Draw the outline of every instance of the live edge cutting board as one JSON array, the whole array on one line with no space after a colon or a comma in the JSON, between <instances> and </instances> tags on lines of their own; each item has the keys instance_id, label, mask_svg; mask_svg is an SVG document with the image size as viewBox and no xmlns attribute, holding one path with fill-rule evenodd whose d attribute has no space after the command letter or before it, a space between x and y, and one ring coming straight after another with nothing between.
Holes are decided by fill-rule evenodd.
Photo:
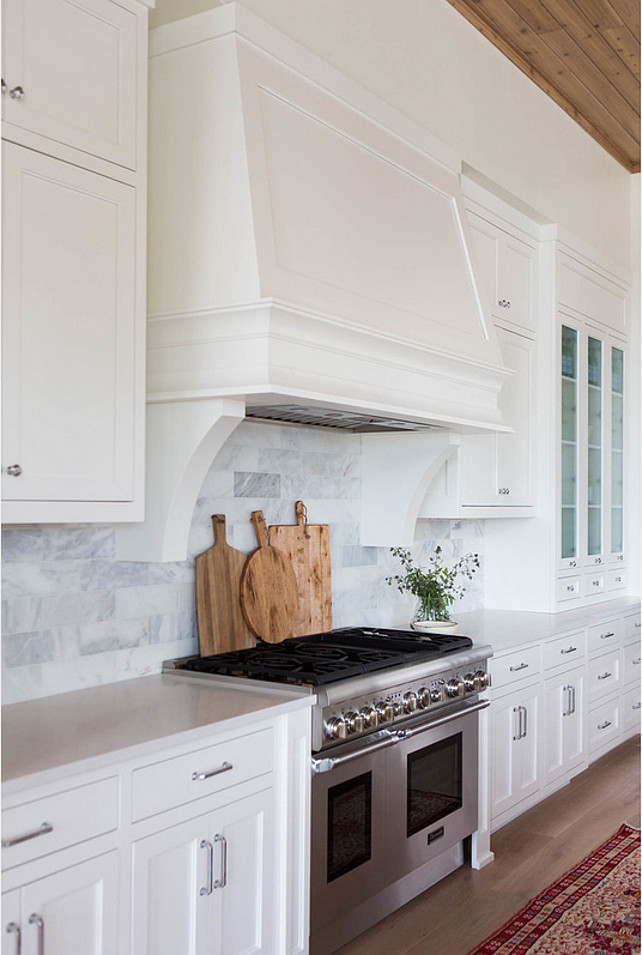
<instances>
[{"instance_id":1,"label":"live edge cutting board","mask_svg":"<svg viewBox=\"0 0 642 955\"><path fill-rule=\"evenodd\" d=\"M225 515L217 514L212 516L215 545L196 557L196 585L199 643L201 657L255 646L255 638L243 615L240 600L240 584L242 572L246 562L245 555L228 544L226 538Z\"/></svg>"},{"instance_id":2,"label":"live edge cutting board","mask_svg":"<svg viewBox=\"0 0 642 955\"><path fill-rule=\"evenodd\" d=\"M330 630L332 626L331 567L330 552L330 534L328 525L313 525L307 523L307 510L302 500L295 503L296 525L274 525L269 528L269 543L281 551L291 560L297 582L298 608L293 629L293 636L301 636Z\"/></svg>"}]
</instances>

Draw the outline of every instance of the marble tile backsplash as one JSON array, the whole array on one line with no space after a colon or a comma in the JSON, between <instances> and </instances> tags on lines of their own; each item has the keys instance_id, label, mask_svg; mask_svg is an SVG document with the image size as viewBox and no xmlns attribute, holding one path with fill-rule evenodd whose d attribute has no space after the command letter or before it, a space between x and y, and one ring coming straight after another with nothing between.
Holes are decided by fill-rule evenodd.
<instances>
[{"instance_id":1,"label":"marble tile backsplash","mask_svg":"<svg viewBox=\"0 0 642 955\"><path fill-rule=\"evenodd\" d=\"M311 523L328 523L331 530L333 625L404 625L413 613L415 599L387 585L384 578L400 569L388 548L362 547L359 542L361 499L361 439L357 435L245 421L236 430L214 461L201 488L190 531L188 561L171 564L135 563L116 560L115 529L109 525L30 525L2 528L2 643L3 703L11 703L161 671L162 660L198 652L194 583L194 556L213 544L211 514L225 513L229 543L248 554L256 547L250 516L252 510L263 509L268 524L294 523L294 501L305 500ZM459 605L462 610L480 609L483 605L483 522L419 521L412 550L417 562L427 558L438 543L448 563L471 550L480 554L482 566Z\"/></svg>"}]
</instances>

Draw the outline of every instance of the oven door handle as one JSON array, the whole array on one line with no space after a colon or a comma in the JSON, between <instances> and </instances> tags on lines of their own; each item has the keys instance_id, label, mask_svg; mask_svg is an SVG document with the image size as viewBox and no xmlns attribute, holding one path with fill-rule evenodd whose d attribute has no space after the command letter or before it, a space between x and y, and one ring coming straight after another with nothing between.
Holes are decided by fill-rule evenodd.
<instances>
[{"instance_id":1,"label":"oven door handle","mask_svg":"<svg viewBox=\"0 0 642 955\"><path fill-rule=\"evenodd\" d=\"M415 735L425 732L458 719L469 714L477 712L490 706L490 701L483 699L477 703L433 720L419 728L390 731L390 735L385 739L367 745L355 751L345 755L336 757L312 758L311 767L313 774L326 773L340 766L369 754L370 753L396 744Z\"/></svg>"}]
</instances>

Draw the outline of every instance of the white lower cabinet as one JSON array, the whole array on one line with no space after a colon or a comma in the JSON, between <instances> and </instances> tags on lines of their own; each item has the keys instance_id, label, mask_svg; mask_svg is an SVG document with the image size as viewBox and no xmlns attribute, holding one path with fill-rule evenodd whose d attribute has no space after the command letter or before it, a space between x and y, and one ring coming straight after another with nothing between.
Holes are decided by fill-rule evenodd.
<instances>
[{"instance_id":1,"label":"white lower cabinet","mask_svg":"<svg viewBox=\"0 0 642 955\"><path fill-rule=\"evenodd\" d=\"M84 955L116 955L118 932L118 851L112 851L44 877L2 896L3 921L2 955L68 955L75 952Z\"/></svg>"},{"instance_id":2,"label":"white lower cabinet","mask_svg":"<svg viewBox=\"0 0 642 955\"><path fill-rule=\"evenodd\" d=\"M160 831L135 843L133 847L133 910L132 955L236 955L274 952L273 939L272 899L277 873L271 870L274 858L273 789L267 789L209 813Z\"/></svg>"},{"instance_id":3,"label":"white lower cabinet","mask_svg":"<svg viewBox=\"0 0 642 955\"><path fill-rule=\"evenodd\" d=\"M582 666L546 680L543 711L545 764L543 781L545 786L565 776L570 777L586 766L586 718L585 714L586 700L586 667Z\"/></svg>"},{"instance_id":4,"label":"white lower cabinet","mask_svg":"<svg viewBox=\"0 0 642 955\"><path fill-rule=\"evenodd\" d=\"M537 684L514 691L501 699L493 700L491 710L491 778L490 782L491 802L491 821L496 819L539 790L541 785L539 767L539 730L541 691Z\"/></svg>"}]
</instances>

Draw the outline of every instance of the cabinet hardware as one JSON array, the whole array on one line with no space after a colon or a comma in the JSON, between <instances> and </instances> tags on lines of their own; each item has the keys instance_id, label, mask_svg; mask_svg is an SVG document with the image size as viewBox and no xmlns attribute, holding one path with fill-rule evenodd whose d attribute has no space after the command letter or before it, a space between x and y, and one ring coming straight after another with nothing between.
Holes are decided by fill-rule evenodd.
<instances>
[{"instance_id":1,"label":"cabinet hardware","mask_svg":"<svg viewBox=\"0 0 642 955\"><path fill-rule=\"evenodd\" d=\"M518 722L518 727L516 731L514 727L513 740L518 742L522 737L521 722L521 706L513 707L513 713L517 714Z\"/></svg>"},{"instance_id":2,"label":"cabinet hardware","mask_svg":"<svg viewBox=\"0 0 642 955\"><path fill-rule=\"evenodd\" d=\"M576 690L575 686L571 685L570 684L569 688L571 696L571 709L569 715L573 715L576 711Z\"/></svg>"},{"instance_id":3,"label":"cabinet hardware","mask_svg":"<svg viewBox=\"0 0 642 955\"><path fill-rule=\"evenodd\" d=\"M570 584L566 586L567 592L575 592L576 587L575 584Z\"/></svg>"},{"instance_id":4,"label":"cabinet hardware","mask_svg":"<svg viewBox=\"0 0 642 955\"><path fill-rule=\"evenodd\" d=\"M600 557L595 557L594 560L594 564L598 565L602 563L602 558Z\"/></svg>"},{"instance_id":5,"label":"cabinet hardware","mask_svg":"<svg viewBox=\"0 0 642 955\"><path fill-rule=\"evenodd\" d=\"M17 477L22 474L22 469L19 464L15 464L6 467L5 470L8 475Z\"/></svg>"},{"instance_id":6,"label":"cabinet hardware","mask_svg":"<svg viewBox=\"0 0 642 955\"><path fill-rule=\"evenodd\" d=\"M622 582L622 577L619 575L617 575L614 579L615 584L616 583L618 583Z\"/></svg>"},{"instance_id":7,"label":"cabinet hardware","mask_svg":"<svg viewBox=\"0 0 642 955\"><path fill-rule=\"evenodd\" d=\"M503 308L510 308L511 306L511 302L505 299L500 299L502 300L498 300L498 305Z\"/></svg>"},{"instance_id":8,"label":"cabinet hardware","mask_svg":"<svg viewBox=\"0 0 642 955\"><path fill-rule=\"evenodd\" d=\"M632 709L634 710L638 710L642 708L642 702L637 702L639 703L632 704Z\"/></svg>"},{"instance_id":9,"label":"cabinet hardware","mask_svg":"<svg viewBox=\"0 0 642 955\"><path fill-rule=\"evenodd\" d=\"M592 582L593 587L598 587L598 589L601 585L601 580L599 579L594 579Z\"/></svg>"},{"instance_id":10,"label":"cabinet hardware","mask_svg":"<svg viewBox=\"0 0 642 955\"><path fill-rule=\"evenodd\" d=\"M562 716L565 717L571 715L572 711L571 706L571 686L566 686L562 688L564 694L568 693L568 699L566 707L562 712Z\"/></svg>"},{"instance_id":11,"label":"cabinet hardware","mask_svg":"<svg viewBox=\"0 0 642 955\"><path fill-rule=\"evenodd\" d=\"M640 665L641 661L642 663L642 658L637 658L632 661L632 665Z\"/></svg>"},{"instance_id":12,"label":"cabinet hardware","mask_svg":"<svg viewBox=\"0 0 642 955\"><path fill-rule=\"evenodd\" d=\"M612 673L607 671L602 674L599 674L597 677L598 680L603 680L611 677Z\"/></svg>"},{"instance_id":13,"label":"cabinet hardware","mask_svg":"<svg viewBox=\"0 0 642 955\"><path fill-rule=\"evenodd\" d=\"M9 94L12 99L19 100L23 99L25 95L24 90L21 86L17 86L11 90L10 90Z\"/></svg>"},{"instance_id":14,"label":"cabinet hardware","mask_svg":"<svg viewBox=\"0 0 642 955\"><path fill-rule=\"evenodd\" d=\"M600 634L600 639L604 640L605 639L611 638L615 635L614 632L606 632L608 633Z\"/></svg>"},{"instance_id":15,"label":"cabinet hardware","mask_svg":"<svg viewBox=\"0 0 642 955\"><path fill-rule=\"evenodd\" d=\"M570 560L568 566L571 567L576 567L577 565L577 561L575 560Z\"/></svg>"},{"instance_id":16,"label":"cabinet hardware","mask_svg":"<svg viewBox=\"0 0 642 955\"><path fill-rule=\"evenodd\" d=\"M2 848L8 848L18 844L49 833L53 832L53 826L45 822L36 830L33 830L20 836L10 837L2 840L1 845Z\"/></svg>"},{"instance_id":17,"label":"cabinet hardware","mask_svg":"<svg viewBox=\"0 0 642 955\"><path fill-rule=\"evenodd\" d=\"M22 948L21 943L21 930L19 925L14 922L10 922L6 927L6 932L10 934L16 934L16 946L15 951L16 955L21 955Z\"/></svg>"},{"instance_id":18,"label":"cabinet hardware","mask_svg":"<svg viewBox=\"0 0 642 955\"><path fill-rule=\"evenodd\" d=\"M227 842L225 838L222 834L217 833L214 837L214 843L221 843L221 867L220 878L216 880L213 884L214 889L226 887L227 881Z\"/></svg>"},{"instance_id":19,"label":"cabinet hardware","mask_svg":"<svg viewBox=\"0 0 642 955\"><path fill-rule=\"evenodd\" d=\"M529 664L527 663L522 662L522 663L516 666L510 666L510 672L515 672L528 668Z\"/></svg>"},{"instance_id":20,"label":"cabinet hardware","mask_svg":"<svg viewBox=\"0 0 642 955\"><path fill-rule=\"evenodd\" d=\"M218 775L224 773L233 769L233 765L225 760L217 769L204 773L200 773L194 772L192 775L192 780L204 780Z\"/></svg>"},{"instance_id":21,"label":"cabinet hardware","mask_svg":"<svg viewBox=\"0 0 642 955\"><path fill-rule=\"evenodd\" d=\"M623 554L618 554L616 558L617 561L623 561L624 559Z\"/></svg>"},{"instance_id":22,"label":"cabinet hardware","mask_svg":"<svg viewBox=\"0 0 642 955\"><path fill-rule=\"evenodd\" d=\"M213 844L206 840L202 840L200 843L200 849L206 848L208 851L208 860L207 885L200 888L200 896L211 895L213 890L213 857L214 851Z\"/></svg>"},{"instance_id":23,"label":"cabinet hardware","mask_svg":"<svg viewBox=\"0 0 642 955\"><path fill-rule=\"evenodd\" d=\"M610 720L605 720L602 724L598 724L597 728L598 730L602 730L607 728L612 725Z\"/></svg>"},{"instance_id":24,"label":"cabinet hardware","mask_svg":"<svg viewBox=\"0 0 642 955\"><path fill-rule=\"evenodd\" d=\"M508 488L498 488L498 494L506 496L510 494L510 489Z\"/></svg>"},{"instance_id":25,"label":"cabinet hardware","mask_svg":"<svg viewBox=\"0 0 642 955\"><path fill-rule=\"evenodd\" d=\"M523 729L523 738L527 738L528 725L527 718L528 712L526 707L522 707L523 712L524 716Z\"/></svg>"},{"instance_id":26,"label":"cabinet hardware","mask_svg":"<svg viewBox=\"0 0 642 955\"><path fill-rule=\"evenodd\" d=\"M7 91L7 85L3 78L0 81L0 90L2 94L6 93ZM10 923L11 925L15 925L15 923ZM19 929L16 925L16 927L19 933ZM9 927L6 931L10 931ZM13 931L13 929L10 930Z\"/></svg>"},{"instance_id":27,"label":"cabinet hardware","mask_svg":"<svg viewBox=\"0 0 642 955\"><path fill-rule=\"evenodd\" d=\"M642 625L640 622L636 621L635 623L634 621L634 627L636 628L640 628Z\"/></svg>"},{"instance_id":28,"label":"cabinet hardware","mask_svg":"<svg viewBox=\"0 0 642 955\"><path fill-rule=\"evenodd\" d=\"M573 646L568 647L570 648L565 649L561 649L560 652L562 655L572 653L577 651L577 648Z\"/></svg>"},{"instance_id":29,"label":"cabinet hardware","mask_svg":"<svg viewBox=\"0 0 642 955\"><path fill-rule=\"evenodd\" d=\"M35 913L32 913L29 918L29 924L32 924L36 926L38 931L37 942L38 942L37 955L44 955L44 922L41 916Z\"/></svg>"}]
</instances>

